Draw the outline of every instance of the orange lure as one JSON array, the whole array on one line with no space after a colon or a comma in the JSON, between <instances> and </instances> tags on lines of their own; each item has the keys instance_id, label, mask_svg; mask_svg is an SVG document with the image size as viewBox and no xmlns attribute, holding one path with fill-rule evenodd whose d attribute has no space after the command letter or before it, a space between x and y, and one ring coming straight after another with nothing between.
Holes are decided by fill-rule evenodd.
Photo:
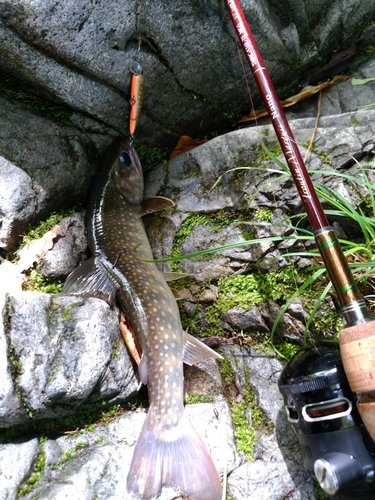
<instances>
[{"instance_id":1,"label":"orange lure","mask_svg":"<svg viewBox=\"0 0 375 500\"><path fill-rule=\"evenodd\" d=\"M133 73L131 82L130 113L129 130L131 141L132 142L134 135L136 127L140 114L143 100L144 84L144 76L142 72L138 73Z\"/></svg>"}]
</instances>

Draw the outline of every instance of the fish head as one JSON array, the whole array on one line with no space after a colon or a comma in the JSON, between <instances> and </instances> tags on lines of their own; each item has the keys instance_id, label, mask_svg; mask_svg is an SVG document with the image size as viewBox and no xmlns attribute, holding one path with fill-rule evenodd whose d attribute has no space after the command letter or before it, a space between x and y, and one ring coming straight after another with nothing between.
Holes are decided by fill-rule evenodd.
<instances>
[{"instance_id":1,"label":"fish head","mask_svg":"<svg viewBox=\"0 0 375 500\"><path fill-rule=\"evenodd\" d=\"M143 174L139 158L134 148L127 141L120 144L119 152L112 168L112 179L121 197L128 203L132 205L137 205L141 203L143 198L144 184Z\"/></svg>"}]
</instances>

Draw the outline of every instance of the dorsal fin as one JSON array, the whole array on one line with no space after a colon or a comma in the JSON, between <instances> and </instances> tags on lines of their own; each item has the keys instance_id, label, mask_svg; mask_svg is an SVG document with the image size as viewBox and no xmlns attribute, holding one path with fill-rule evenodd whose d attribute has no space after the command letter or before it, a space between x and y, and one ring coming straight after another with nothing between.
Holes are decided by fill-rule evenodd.
<instances>
[{"instance_id":1,"label":"dorsal fin","mask_svg":"<svg viewBox=\"0 0 375 500\"><path fill-rule=\"evenodd\" d=\"M175 203L171 200L165 197L161 196L152 196L154 197L147 198L142 201L141 208L141 216L159 211L165 209L170 208L175 206Z\"/></svg>"}]
</instances>

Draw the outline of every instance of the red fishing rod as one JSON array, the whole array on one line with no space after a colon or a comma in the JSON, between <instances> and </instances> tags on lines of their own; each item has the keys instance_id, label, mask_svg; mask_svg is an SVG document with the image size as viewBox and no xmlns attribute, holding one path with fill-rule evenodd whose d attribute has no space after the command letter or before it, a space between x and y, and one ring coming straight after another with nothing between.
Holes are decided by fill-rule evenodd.
<instances>
[{"instance_id":1,"label":"red fishing rod","mask_svg":"<svg viewBox=\"0 0 375 500\"><path fill-rule=\"evenodd\" d=\"M342 360L351 389L356 396L357 405L363 421L373 440L375 441L375 321L371 316L359 291L337 238L325 215L307 170L264 63L238 0L224 0L232 21L261 94L293 178L314 231L315 240L338 297L345 326L341 332L339 341Z\"/></svg>"}]
</instances>

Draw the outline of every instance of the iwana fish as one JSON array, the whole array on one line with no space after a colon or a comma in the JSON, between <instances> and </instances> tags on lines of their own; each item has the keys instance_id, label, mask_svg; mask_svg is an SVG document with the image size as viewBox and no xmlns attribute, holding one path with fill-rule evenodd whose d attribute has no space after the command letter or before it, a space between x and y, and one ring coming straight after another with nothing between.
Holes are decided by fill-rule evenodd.
<instances>
[{"instance_id":1,"label":"iwana fish","mask_svg":"<svg viewBox=\"0 0 375 500\"><path fill-rule=\"evenodd\" d=\"M116 300L130 322L141 345L142 355L139 367L139 377L143 383L147 384L150 404L147 416L135 448L127 480L127 490L137 498L148 499L156 497L164 486L174 487L194 500L221 500L221 486L219 476L209 453L184 412L183 397L183 360L192 364L203 359L220 356L196 339L183 332L176 301L164 278L154 263L144 261L152 259L152 253L141 218L142 214L173 203L161 197L143 201L143 174L137 154L125 139L118 138L105 155L104 164L91 196L88 209L89 220L88 227L89 247L93 256L76 269L67 279L63 292L100 297L112 305Z\"/></svg>"}]
</instances>

